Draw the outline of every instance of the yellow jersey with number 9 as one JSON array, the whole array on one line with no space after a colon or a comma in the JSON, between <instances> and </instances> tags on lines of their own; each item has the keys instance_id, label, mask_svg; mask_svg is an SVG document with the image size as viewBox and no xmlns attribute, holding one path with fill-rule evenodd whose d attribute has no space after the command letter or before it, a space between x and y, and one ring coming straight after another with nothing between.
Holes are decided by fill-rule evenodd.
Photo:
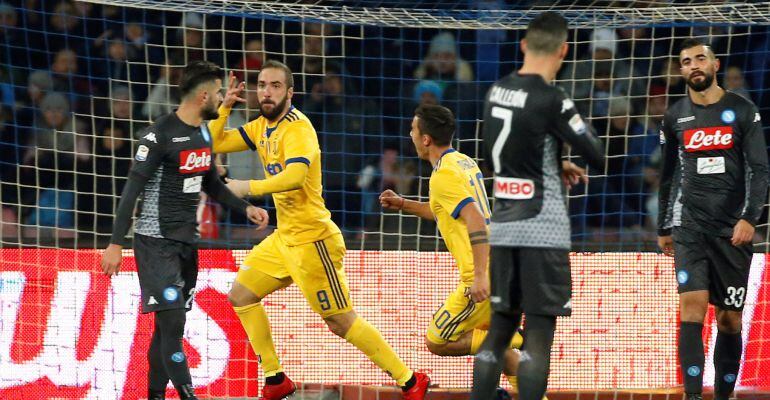
<instances>
[{"instance_id":1,"label":"yellow jersey with number 9","mask_svg":"<svg viewBox=\"0 0 770 400\"><path fill-rule=\"evenodd\" d=\"M490 210L485 188L483 184L483 175L474 160L467 156L451 148L442 154L435 167L430 178L429 189L429 204L447 248L456 260L460 274L461 281L470 286L474 279L474 267L472 249L466 224L460 219L460 212L467 204L476 203L483 215L488 226L490 221Z\"/></svg>"},{"instance_id":2,"label":"yellow jersey with number 9","mask_svg":"<svg viewBox=\"0 0 770 400\"><path fill-rule=\"evenodd\" d=\"M322 195L321 154L316 131L307 117L292 106L287 114L271 127L265 118L261 116L236 129L227 130L221 135L230 110L220 107L220 118L210 124L215 152L226 153L250 149L258 153L268 177L280 174L288 164L300 162L309 166L307 177L301 188L294 190L272 194L277 214L277 232L288 246L294 246L319 241L341 231L331 219L331 212L326 208Z\"/></svg>"}]
</instances>

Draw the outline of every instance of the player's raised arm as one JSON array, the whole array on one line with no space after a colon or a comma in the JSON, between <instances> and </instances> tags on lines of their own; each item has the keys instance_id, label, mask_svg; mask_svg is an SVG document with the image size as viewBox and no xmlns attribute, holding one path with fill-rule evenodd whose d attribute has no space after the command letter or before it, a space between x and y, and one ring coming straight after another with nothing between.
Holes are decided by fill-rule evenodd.
<instances>
[{"instance_id":1,"label":"player's raised arm","mask_svg":"<svg viewBox=\"0 0 770 400\"><path fill-rule=\"evenodd\" d=\"M397 210L409 214L417 216L424 219L433 220L435 215L430 211L430 206L428 202L413 201L400 196L393 191L389 189L382 192L379 198L382 207L391 210Z\"/></svg>"},{"instance_id":2,"label":"player's raised arm","mask_svg":"<svg viewBox=\"0 0 770 400\"><path fill-rule=\"evenodd\" d=\"M290 127L284 139L285 165L284 170L262 180L230 180L227 185L236 195L243 196L247 195L258 196L289 191L299 189L303 186L307 178L310 164L317 161L320 157L320 150L315 132L306 121L297 121Z\"/></svg>"},{"instance_id":3,"label":"player's raised arm","mask_svg":"<svg viewBox=\"0 0 770 400\"><path fill-rule=\"evenodd\" d=\"M208 128L211 134L213 151L217 153L228 153L249 150L256 151L256 147L247 130L248 124L244 126L233 129L226 130L225 127L233 106L237 102L244 102L245 100L240 97L245 87L244 82L238 83L232 71L229 76L228 87L223 102L218 111L219 116L216 120L211 120L208 124Z\"/></svg>"}]
</instances>

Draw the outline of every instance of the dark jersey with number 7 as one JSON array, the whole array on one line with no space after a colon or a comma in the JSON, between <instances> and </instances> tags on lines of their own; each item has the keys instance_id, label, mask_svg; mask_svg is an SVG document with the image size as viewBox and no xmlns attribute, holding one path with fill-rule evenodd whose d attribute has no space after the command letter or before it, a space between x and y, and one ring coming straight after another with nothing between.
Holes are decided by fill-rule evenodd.
<instances>
[{"instance_id":1,"label":"dark jersey with number 7","mask_svg":"<svg viewBox=\"0 0 770 400\"><path fill-rule=\"evenodd\" d=\"M495 204L490 227L490 243L495 246L569 249L571 244L569 221L566 206L566 191L561 179L561 156L564 143L568 143L574 152L584 157L591 167L603 170L604 164L603 146L579 114L572 100L559 88L545 82L540 75L515 73L502 78L493 85L487 95L485 105L483 135L485 158L493 166L495 174L494 187Z\"/></svg>"}]
</instances>

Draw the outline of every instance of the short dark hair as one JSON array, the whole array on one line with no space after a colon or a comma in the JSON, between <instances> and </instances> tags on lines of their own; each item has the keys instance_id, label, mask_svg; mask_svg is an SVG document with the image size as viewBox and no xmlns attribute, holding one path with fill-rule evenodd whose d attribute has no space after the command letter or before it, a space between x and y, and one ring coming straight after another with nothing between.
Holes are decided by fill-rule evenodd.
<instances>
[{"instance_id":1,"label":"short dark hair","mask_svg":"<svg viewBox=\"0 0 770 400\"><path fill-rule=\"evenodd\" d=\"M688 38L683 41L682 42L679 47L679 53L680 53L685 50L694 47L701 46L705 46L711 48L710 45L701 39L697 38Z\"/></svg>"},{"instance_id":2,"label":"short dark hair","mask_svg":"<svg viewBox=\"0 0 770 400\"><path fill-rule=\"evenodd\" d=\"M273 60L267 60L262 66L260 72L266 69L270 69L270 68L283 70L285 74L286 78L285 85L286 83L287 88L293 88L294 86L293 74L290 68L285 64L279 61Z\"/></svg>"},{"instance_id":3,"label":"short dark hair","mask_svg":"<svg viewBox=\"0 0 770 400\"><path fill-rule=\"evenodd\" d=\"M527 49L536 53L547 54L551 54L557 51L566 40L568 33L568 24L566 19L556 12L550 11L538 15L528 25L525 37L527 41Z\"/></svg>"},{"instance_id":4,"label":"short dark hair","mask_svg":"<svg viewBox=\"0 0 770 400\"><path fill-rule=\"evenodd\" d=\"M179 89L181 97L183 98L192 93L199 85L222 78L224 74L221 68L214 63L207 61L194 61L186 65L185 67L179 83Z\"/></svg>"},{"instance_id":5,"label":"short dark hair","mask_svg":"<svg viewBox=\"0 0 770 400\"><path fill-rule=\"evenodd\" d=\"M428 104L424 104L415 109L415 114L419 119L418 123L421 133L431 137L437 146L442 146L449 145L453 138L456 125L455 118L452 112L448 108L438 105Z\"/></svg>"}]
</instances>

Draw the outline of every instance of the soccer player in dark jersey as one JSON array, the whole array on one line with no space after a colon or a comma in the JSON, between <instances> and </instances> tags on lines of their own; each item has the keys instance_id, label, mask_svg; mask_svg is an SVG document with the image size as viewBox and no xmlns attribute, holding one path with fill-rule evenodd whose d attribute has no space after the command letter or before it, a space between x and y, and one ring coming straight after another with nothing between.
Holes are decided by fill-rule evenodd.
<instances>
[{"instance_id":1,"label":"soccer player in dark jersey","mask_svg":"<svg viewBox=\"0 0 770 400\"><path fill-rule=\"evenodd\" d=\"M562 179L571 184L586 180L585 171L568 161L561 161L562 150L566 142L593 167L604 168L604 158L601 144L578 113L572 100L561 90L551 84L560 68L567 51L567 21L557 13L546 12L531 20L521 45L525 60L522 68L496 82L487 95L484 115L483 138L486 160L490 160L495 172L494 187L495 202L490 229L491 328L474 362L474 384L471 400L490 400L498 383L504 354L521 319L522 313L526 314L526 323L518 373L519 400L540 400L545 393L550 363L550 354L557 316L568 316L571 312L571 278L568 255L571 246L569 220L566 207L566 189Z\"/></svg>"},{"instance_id":2,"label":"soccer player in dark jersey","mask_svg":"<svg viewBox=\"0 0 770 400\"><path fill-rule=\"evenodd\" d=\"M768 162L764 137L757 108L750 100L719 87L714 77L721 64L709 46L695 39L687 39L682 44L680 52L681 73L688 85L688 96L671 105L665 115L660 133L663 157L659 201L658 244L665 254L674 256L680 303L679 357L687 400L701 399L705 358L702 337L703 324L709 302L715 306L718 332L714 352L715 380L715 400L727 400L733 391L739 371L742 348L742 310L745 302L752 254L752 238L767 195L768 177Z\"/></svg>"},{"instance_id":3,"label":"soccer player in dark jersey","mask_svg":"<svg viewBox=\"0 0 770 400\"><path fill-rule=\"evenodd\" d=\"M261 229L268 223L268 215L264 210L251 205L234 195L219 178L213 160L211 137L203 121L218 118L217 110L223 99L220 92L223 73L219 67L209 62L196 61L186 67L179 86L182 102L176 111L161 117L152 125L142 131L131 169L118 206L110 244L103 254L102 267L105 274L112 275L118 272L122 258L122 250L137 198L143 193L134 231L134 249L140 286L143 313L155 312L155 325L148 354L149 368L149 383L148 398L152 400L164 399L167 385L170 379L182 399L196 399L182 342L185 320L185 312L191 308L197 276L197 229L196 214L202 190L221 203L244 214Z\"/></svg>"}]
</instances>

